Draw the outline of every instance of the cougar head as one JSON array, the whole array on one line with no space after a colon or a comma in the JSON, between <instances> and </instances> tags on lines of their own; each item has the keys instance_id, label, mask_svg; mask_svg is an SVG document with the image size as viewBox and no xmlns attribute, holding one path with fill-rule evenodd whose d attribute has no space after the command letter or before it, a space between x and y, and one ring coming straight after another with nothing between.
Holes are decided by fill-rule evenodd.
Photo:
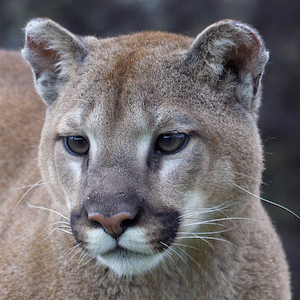
<instances>
[{"instance_id":1,"label":"cougar head","mask_svg":"<svg viewBox=\"0 0 300 300\"><path fill-rule=\"evenodd\" d=\"M195 232L200 232L208 217L204 212L221 204L237 202L236 191L232 183L243 179L243 186L255 193L259 188L259 184L247 181L247 177L261 178L261 148L256 126L257 111L260 99L260 79L268 58L263 42L257 32L247 25L229 20L218 22L207 28L194 40L177 35L155 32L148 32L108 39L76 36L49 19L35 19L28 23L26 30L26 41L23 54L30 64L34 73L36 88L47 106L47 113L41 139L39 159L42 176L49 182L48 187L51 197L63 205L69 211L72 233L83 249L120 275L126 275L142 273L157 265L167 254L174 244L182 243ZM246 174L242 179L234 177L236 173Z\"/></svg>"}]
</instances>

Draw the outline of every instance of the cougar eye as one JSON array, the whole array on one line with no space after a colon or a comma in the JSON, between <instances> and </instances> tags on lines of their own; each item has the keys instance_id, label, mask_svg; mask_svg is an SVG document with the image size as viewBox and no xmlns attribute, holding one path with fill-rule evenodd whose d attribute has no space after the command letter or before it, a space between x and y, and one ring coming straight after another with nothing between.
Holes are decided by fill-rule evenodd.
<instances>
[{"instance_id":1,"label":"cougar eye","mask_svg":"<svg viewBox=\"0 0 300 300\"><path fill-rule=\"evenodd\" d=\"M85 138L81 136L69 136L63 138L64 145L68 152L72 154L73 155L83 155L87 154L90 145L88 140Z\"/></svg>"},{"instance_id":2,"label":"cougar eye","mask_svg":"<svg viewBox=\"0 0 300 300\"><path fill-rule=\"evenodd\" d=\"M187 142L188 138L187 134L181 133L166 133L168 134L163 134L159 136L156 142L156 150L159 152L167 154L172 154L177 152L183 149Z\"/></svg>"}]
</instances>

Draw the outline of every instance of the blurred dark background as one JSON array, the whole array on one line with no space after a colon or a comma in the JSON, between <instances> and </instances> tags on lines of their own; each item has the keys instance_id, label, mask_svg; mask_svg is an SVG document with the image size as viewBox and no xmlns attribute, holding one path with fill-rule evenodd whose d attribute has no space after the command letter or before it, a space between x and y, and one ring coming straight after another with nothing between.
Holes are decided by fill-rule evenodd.
<instances>
[{"instance_id":1,"label":"blurred dark background","mask_svg":"<svg viewBox=\"0 0 300 300\"><path fill-rule=\"evenodd\" d=\"M220 19L231 18L243 21L252 25L257 28L263 37L270 52L270 61L267 67L264 79L264 97L261 109L259 125L261 129L263 143L265 148L266 168L262 190L262 196L287 207L291 210L300 215L300 0L189 0L112 0L108 1L100 0L0 0L0 47L10 49L21 49L23 42L23 34L21 30L29 19L36 17L48 17L58 22L73 32L80 35L96 35L100 37L112 36L144 30L160 30L179 33L191 36L195 36L207 26ZM283 241L290 265L292 276L294 299L300 299L300 221L291 214L277 207L265 204Z\"/></svg>"}]
</instances>

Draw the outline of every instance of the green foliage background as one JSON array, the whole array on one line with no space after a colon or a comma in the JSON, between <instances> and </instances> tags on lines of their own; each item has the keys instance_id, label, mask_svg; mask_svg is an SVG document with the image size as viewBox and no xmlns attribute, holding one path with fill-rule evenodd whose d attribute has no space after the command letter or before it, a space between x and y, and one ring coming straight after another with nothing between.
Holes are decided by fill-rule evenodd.
<instances>
[{"instance_id":1,"label":"green foliage background","mask_svg":"<svg viewBox=\"0 0 300 300\"><path fill-rule=\"evenodd\" d=\"M23 34L21 30L29 19L36 17L48 17L60 23L73 32L80 35L96 35L100 37L112 36L144 30L161 30L195 36L208 25L220 19L231 18L244 21L251 24L258 29L263 37L270 52L270 61L267 67L264 79L264 97L261 109L259 124L265 149L266 167L262 189L262 196L287 207L300 215L300 0L294 0L175 0L57 0L0 0L0 47L10 49L21 49L23 42ZM293 283L294 299L300 299L300 221L282 209L266 205L282 238L291 268Z\"/></svg>"}]
</instances>

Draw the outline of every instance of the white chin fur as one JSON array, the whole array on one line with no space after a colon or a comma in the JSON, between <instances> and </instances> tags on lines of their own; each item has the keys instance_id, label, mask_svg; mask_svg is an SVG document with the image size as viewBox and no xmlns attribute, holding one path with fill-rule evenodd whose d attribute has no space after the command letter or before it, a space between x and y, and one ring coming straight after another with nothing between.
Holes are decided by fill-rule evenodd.
<instances>
[{"instance_id":1,"label":"white chin fur","mask_svg":"<svg viewBox=\"0 0 300 300\"><path fill-rule=\"evenodd\" d=\"M157 265L159 261L163 258L164 254L155 252L149 243L147 243L144 232L140 229L129 228L123 233L117 241L109 235L105 233L103 229L94 229L89 231L88 248L92 255L96 256L97 260L108 267L120 276L125 275L131 275L140 274L145 272Z\"/></svg>"},{"instance_id":2,"label":"white chin fur","mask_svg":"<svg viewBox=\"0 0 300 300\"><path fill-rule=\"evenodd\" d=\"M157 265L164 255L162 254L145 255L138 253L119 251L115 251L115 252L97 256L98 261L107 266L120 276L140 274L144 273L152 268Z\"/></svg>"}]
</instances>

